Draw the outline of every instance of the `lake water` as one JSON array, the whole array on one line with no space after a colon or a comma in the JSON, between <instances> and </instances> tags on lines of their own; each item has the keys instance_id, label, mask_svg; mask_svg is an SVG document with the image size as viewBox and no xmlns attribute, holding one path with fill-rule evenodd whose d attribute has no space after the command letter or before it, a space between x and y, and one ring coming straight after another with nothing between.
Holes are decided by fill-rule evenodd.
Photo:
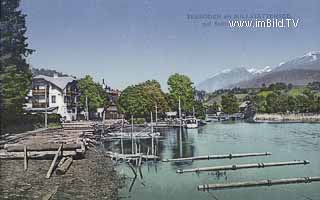
<instances>
[{"instance_id":1,"label":"lake water","mask_svg":"<svg viewBox=\"0 0 320 200\"><path fill-rule=\"evenodd\" d=\"M158 151L161 158L173 158L215 154L243 153L258 152L272 152L273 155L269 156L227 159L223 160L209 160L180 163L152 162L144 163L142 167L143 180L139 176L134 183L129 193L131 179L127 179L125 187L121 189L119 196L133 199L144 200L149 200L153 199L160 200L176 199L178 200L195 199L199 200L206 199L232 200L236 199L251 200L262 199L260 200L293 199L320 199L320 182L314 182L310 184L298 184L282 185L267 187L261 187L230 189L205 192L196 190L198 185L212 183L225 183L256 180L288 178L311 176L320 176L320 124L254 124L238 122L239 123L212 123L198 129L184 130L180 134L178 129L161 129L160 132L164 137L156 141ZM308 165L287 166L258 169L246 169L231 171L227 171L225 175L217 177L214 173L206 172L177 174L175 170L180 169L223 165L267 162L273 162L292 161L295 160L308 160L312 163ZM134 176L127 164L120 164L116 167L120 174L124 174L130 177ZM121 145L118 141L111 144L106 142L105 148L117 151ZM148 146L151 147L151 140L140 141L142 153L147 151ZM125 142L125 151L129 153L131 146L131 141Z\"/></svg>"}]
</instances>

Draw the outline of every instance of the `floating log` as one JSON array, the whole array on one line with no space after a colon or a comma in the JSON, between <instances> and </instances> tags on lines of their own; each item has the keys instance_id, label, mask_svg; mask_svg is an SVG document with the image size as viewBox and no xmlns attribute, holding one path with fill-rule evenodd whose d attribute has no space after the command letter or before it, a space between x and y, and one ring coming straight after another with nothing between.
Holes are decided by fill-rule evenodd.
<instances>
[{"instance_id":1,"label":"floating log","mask_svg":"<svg viewBox=\"0 0 320 200\"><path fill-rule=\"evenodd\" d=\"M308 183L314 182L316 181L320 181L320 177L319 176L317 177L309 177L293 178L287 179L267 180L253 181L243 182L239 182L224 184L210 184L200 185L198 186L198 190L202 190L203 191L211 189L213 190L226 189L230 189L248 187L267 186L278 185L289 184Z\"/></svg>"},{"instance_id":2,"label":"floating log","mask_svg":"<svg viewBox=\"0 0 320 200\"><path fill-rule=\"evenodd\" d=\"M24 147L24 171L26 171L28 167L27 162L27 148L25 144Z\"/></svg>"},{"instance_id":3,"label":"floating log","mask_svg":"<svg viewBox=\"0 0 320 200\"><path fill-rule=\"evenodd\" d=\"M60 144L47 143L44 143L40 144L32 144L28 145L28 151L54 151L59 148ZM23 152L24 150L24 145L22 144L7 144L3 147L9 152ZM81 144L79 143L75 144L64 144L63 149L66 150L72 150L79 149L81 148Z\"/></svg>"},{"instance_id":4,"label":"floating log","mask_svg":"<svg viewBox=\"0 0 320 200\"><path fill-rule=\"evenodd\" d=\"M70 157L66 159L61 165L62 166L58 166L58 168L56 170L56 174L59 175L65 174L66 172L69 168L73 161L72 157Z\"/></svg>"},{"instance_id":5,"label":"floating log","mask_svg":"<svg viewBox=\"0 0 320 200\"><path fill-rule=\"evenodd\" d=\"M265 152L263 153L251 153L233 154L215 155L202 156L190 157L183 158L169 159L164 159L161 161L166 162L172 162L187 161L202 160L219 159L229 159L236 158L249 157L262 156L266 156L271 155L273 154L269 152Z\"/></svg>"},{"instance_id":6,"label":"floating log","mask_svg":"<svg viewBox=\"0 0 320 200\"><path fill-rule=\"evenodd\" d=\"M57 151L35 151L29 152L28 150L28 159L51 159L55 156L56 152ZM8 152L0 150L0 159L24 159L24 152ZM78 152L78 148L76 153L76 151L63 151L63 155L66 156L77 156L77 151L78 153L82 153L83 152Z\"/></svg>"},{"instance_id":7,"label":"floating log","mask_svg":"<svg viewBox=\"0 0 320 200\"><path fill-rule=\"evenodd\" d=\"M63 146L63 144L61 144L55 155L55 156L47 173L46 178L50 178L51 175L56 162L58 158L60 153Z\"/></svg>"},{"instance_id":8,"label":"floating log","mask_svg":"<svg viewBox=\"0 0 320 200\"><path fill-rule=\"evenodd\" d=\"M304 165L309 164L311 163L307 160L302 160L304 161L292 161L284 162L266 163L247 164L233 165L220 166L212 167L196 168L192 169L188 169L182 170L184 169L179 169L175 172L180 173L193 172L212 171L216 171L235 170L240 169L257 168L274 167L279 166L298 165Z\"/></svg>"}]
</instances>

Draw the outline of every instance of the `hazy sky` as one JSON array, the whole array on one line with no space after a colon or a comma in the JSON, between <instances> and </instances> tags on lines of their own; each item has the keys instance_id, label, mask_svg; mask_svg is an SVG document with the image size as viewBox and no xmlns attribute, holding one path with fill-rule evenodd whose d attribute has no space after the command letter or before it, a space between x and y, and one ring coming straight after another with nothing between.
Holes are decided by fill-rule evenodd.
<instances>
[{"instance_id":1,"label":"hazy sky","mask_svg":"<svg viewBox=\"0 0 320 200\"><path fill-rule=\"evenodd\" d=\"M108 85L122 89L128 85L144 81L148 79L157 79L166 89L166 81L170 74L177 72L189 75L195 83L199 82L226 68L243 67L258 67L271 66L313 50L320 50L320 0L270 0L266 1L260 0L233 1L229 0L216 1L208 0L183 0L179 1L167 0L147 0L143 1L133 0L22 0L22 10L27 16L27 34L30 47L37 51L28 60L35 67L53 69L80 77L90 73L98 82L104 77ZM201 23L208 20L195 20L188 19L187 14L217 14L223 15L248 14L265 14L273 14L286 13L299 20L298 28L254 28L232 29L228 27L210 26L205 26Z\"/></svg>"}]
</instances>

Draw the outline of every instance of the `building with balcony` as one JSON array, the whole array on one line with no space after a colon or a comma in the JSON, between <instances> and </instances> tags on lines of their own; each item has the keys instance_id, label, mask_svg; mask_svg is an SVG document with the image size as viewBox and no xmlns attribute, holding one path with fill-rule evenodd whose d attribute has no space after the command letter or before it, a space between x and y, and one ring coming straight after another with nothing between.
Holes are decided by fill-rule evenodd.
<instances>
[{"instance_id":1,"label":"building with balcony","mask_svg":"<svg viewBox=\"0 0 320 200\"><path fill-rule=\"evenodd\" d=\"M47 109L47 112L60 114L66 121L76 120L78 112L79 92L76 83L76 79L72 77L58 77L56 74L52 77L42 75L38 75L33 78L32 83L32 89L29 94L30 104L26 109L27 111L32 112L45 112Z\"/></svg>"}]
</instances>

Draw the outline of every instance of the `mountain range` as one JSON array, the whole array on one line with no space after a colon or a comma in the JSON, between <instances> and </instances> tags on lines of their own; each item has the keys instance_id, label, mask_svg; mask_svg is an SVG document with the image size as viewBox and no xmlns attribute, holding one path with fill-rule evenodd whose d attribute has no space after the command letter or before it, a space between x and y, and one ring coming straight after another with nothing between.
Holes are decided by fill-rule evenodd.
<instances>
[{"instance_id":1,"label":"mountain range","mask_svg":"<svg viewBox=\"0 0 320 200\"><path fill-rule=\"evenodd\" d=\"M237 87L244 88L257 88L262 86L263 84L268 85L272 83L281 82L289 84L290 83L294 85L305 85L311 82L316 81L320 81L320 51L312 51L302 56L283 62L278 65L273 67L267 66L263 68L255 69L257 68L247 68L243 67L231 69L223 70L222 72L218 73L196 85L197 90L203 90L207 92L212 92L219 89L225 89Z\"/></svg>"}]
</instances>

